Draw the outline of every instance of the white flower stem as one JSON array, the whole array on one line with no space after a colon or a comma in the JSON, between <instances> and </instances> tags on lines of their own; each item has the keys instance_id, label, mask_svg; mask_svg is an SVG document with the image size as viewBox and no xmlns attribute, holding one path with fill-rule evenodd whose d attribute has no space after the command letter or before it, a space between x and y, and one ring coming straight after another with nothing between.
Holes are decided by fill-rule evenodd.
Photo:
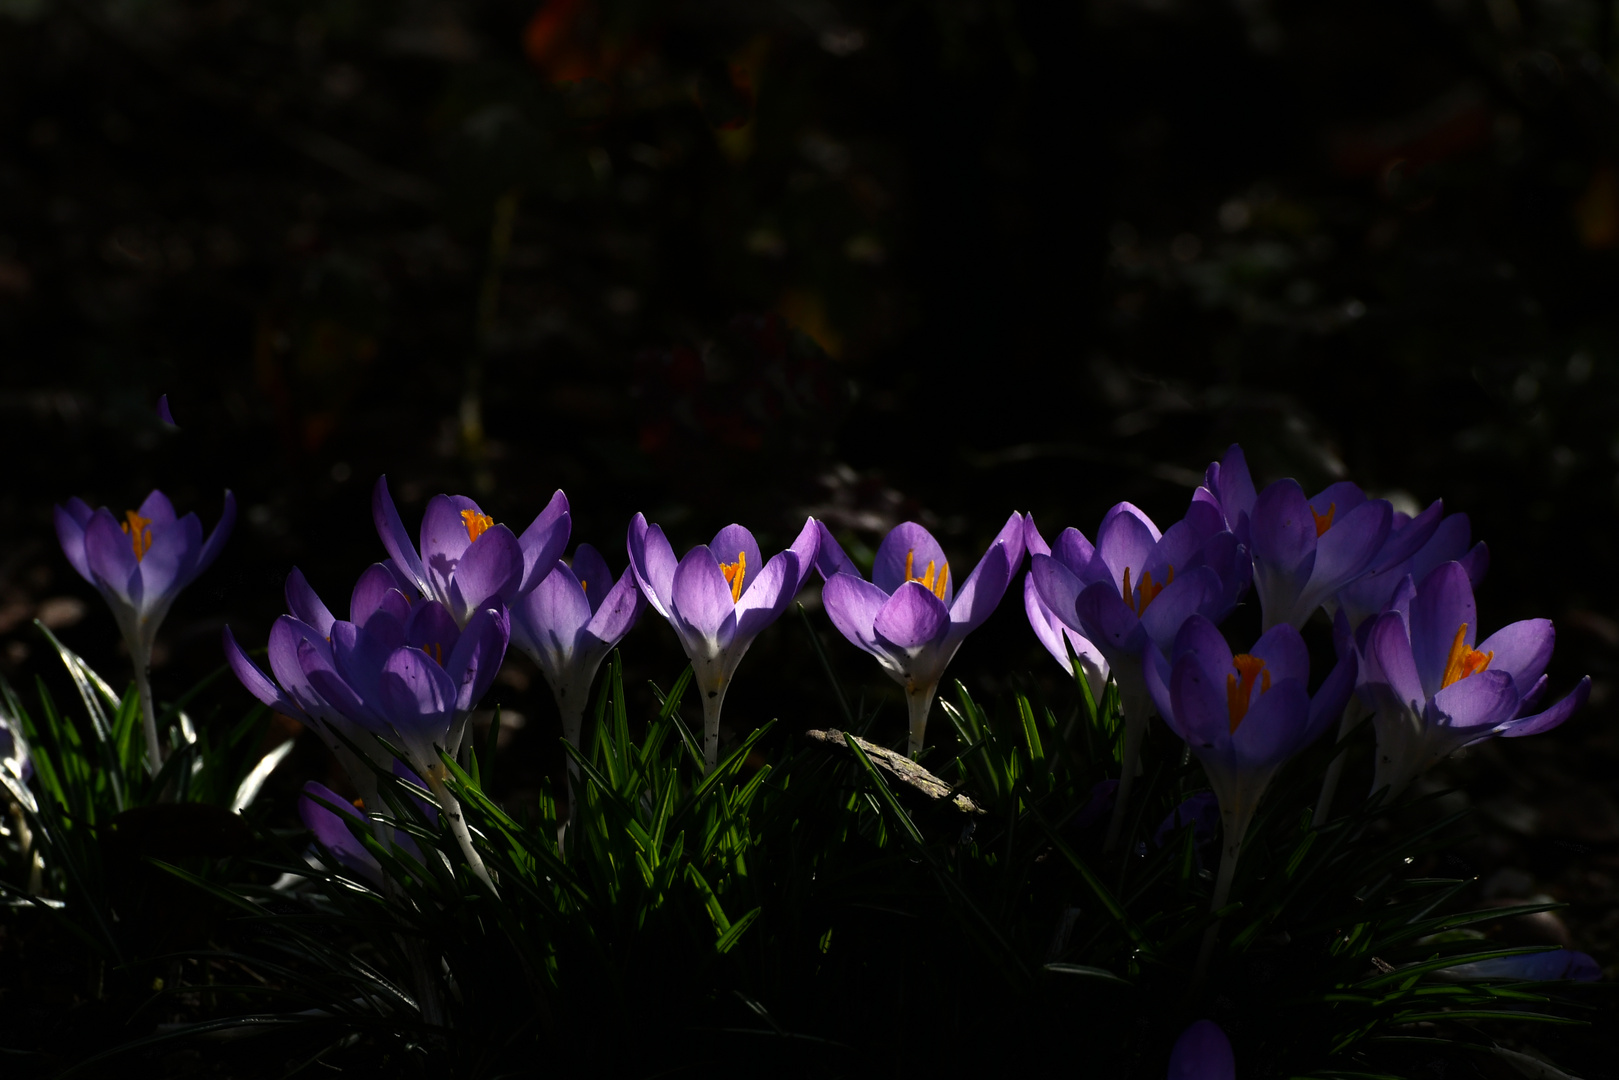
<instances>
[{"instance_id":1,"label":"white flower stem","mask_svg":"<svg viewBox=\"0 0 1619 1080\"><path fill-rule=\"evenodd\" d=\"M1331 805L1341 778L1347 751L1340 748L1331 760L1324 775L1311 823L1311 828L1319 828L1330 816ZM1367 710L1357 697L1351 696L1339 724L1337 740L1340 744L1367 716Z\"/></svg>"},{"instance_id":2,"label":"white flower stem","mask_svg":"<svg viewBox=\"0 0 1619 1080\"><path fill-rule=\"evenodd\" d=\"M43 861L40 853L36 848L22 805L12 799L11 808L13 819L13 827L17 836L19 849L23 854L29 866L26 889L28 895L39 895L42 888Z\"/></svg>"},{"instance_id":3,"label":"white flower stem","mask_svg":"<svg viewBox=\"0 0 1619 1080\"><path fill-rule=\"evenodd\" d=\"M721 676L712 680L700 678L697 681L702 693L702 703L704 722L704 750L706 771L711 772L717 766L721 711L730 679Z\"/></svg>"},{"instance_id":4,"label":"white flower stem","mask_svg":"<svg viewBox=\"0 0 1619 1080\"><path fill-rule=\"evenodd\" d=\"M907 686L906 690L909 720L908 756L913 759L917 758L923 749L927 724L932 702L936 694L937 682L923 686Z\"/></svg>"},{"instance_id":5,"label":"white flower stem","mask_svg":"<svg viewBox=\"0 0 1619 1080\"><path fill-rule=\"evenodd\" d=\"M443 780L443 766L428 770L425 777L432 792L439 803L441 811L449 822L451 831L460 845L469 867L475 876L489 888L498 900L498 891L475 848L459 804Z\"/></svg>"},{"instance_id":6,"label":"white flower stem","mask_svg":"<svg viewBox=\"0 0 1619 1080\"><path fill-rule=\"evenodd\" d=\"M1222 805L1222 853L1210 908L1211 912L1218 912L1228 902L1246 833L1257 807L1258 794L1256 790L1252 799L1244 799L1232 812ZM1194 980L1201 981L1206 974L1218 936L1219 921L1210 925L1204 936L1194 972Z\"/></svg>"},{"instance_id":7,"label":"white flower stem","mask_svg":"<svg viewBox=\"0 0 1619 1080\"><path fill-rule=\"evenodd\" d=\"M1120 778L1116 793L1113 811L1104 845L1105 853L1116 849L1120 841L1127 813L1128 802L1134 780L1142 744L1149 717L1145 693L1121 693L1121 704L1124 712L1125 734Z\"/></svg>"},{"instance_id":8,"label":"white flower stem","mask_svg":"<svg viewBox=\"0 0 1619 1080\"><path fill-rule=\"evenodd\" d=\"M148 649L132 650L134 675L143 718L143 726L147 748L147 766L150 774L155 777L164 765L164 755L156 721L155 708L150 681L150 658Z\"/></svg>"},{"instance_id":9,"label":"white flower stem","mask_svg":"<svg viewBox=\"0 0 1619 1080\"><path fill-rule=\"evenodd\" d=\"M582 732L586 703L582 694L569 701L565 695L555 695L561 713L564 736L574 750L582 752ZM563 845L566 832L578 819L578 802L582 789L581 770L577 761L570 755L566 763L566 789L568 801L568 816L558 829L558 840L559 848Z\"/></svg>"}]
</instances>

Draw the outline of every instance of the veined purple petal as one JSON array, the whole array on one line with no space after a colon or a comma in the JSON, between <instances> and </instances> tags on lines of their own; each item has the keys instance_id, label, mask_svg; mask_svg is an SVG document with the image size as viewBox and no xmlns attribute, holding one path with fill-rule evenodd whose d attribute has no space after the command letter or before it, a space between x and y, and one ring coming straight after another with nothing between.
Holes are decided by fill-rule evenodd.
<instances>
[{"instance_id":1,"label":"veined purple petal","mask_svg":"<svg viewBox=\"0 0 1619 1080\"><path fill-rule=\"evenodd\" d=\"M233 529L237 510L233 493L226 488L221 517L199 550L191 567L192 578L206 570L217 558Z\"/></svg>"},{"instance_id":2,"label":"veined purple petal","mask_svg":"<svg viewBox=\"0 0 1619 1080\"><path fill-rule=\"evenodd\" d=\"M815 564L815 568L825 581L835 574L844 573L861 576L858 568L839 545L824 522L816 522L820 534Z\"/></svg>"},{"instance_id":3,"label":"veined purple petal","mask_svg":"<svg viewBox=\"0 0 1619 1080\"><path fill-rule=\"evenodd\" d=\"M1423 511L1399 527L1392 527L1382 549L1373 560L1372 567L1379 569L1393 566L1414 558L1431 544L1443 522L1443 500L1436 500ZM1464 531L1469 527L1464 516L1461 524ZM1446 536L1452 537L1455 525ZM1465 534L1461 546L1465 548ZM1450 558L1459 557L1459 551Z\"/></svg>"},{"instance_id":4,"label":"veined purple petal","mask_svg":"<svg viewBox=\"0 0 1619 1080\"><path fill-rule=\"evenodd\" d=\"M1413 654L1426 696L1431 698L1440 691L1451 649L1458 630L1463 630L1463 642L1470 647L1474 644L1477 625L1477 614L1472 587L1464 569L1457 563L1446 563L1434 570L1418 588L1410 610L1410 629Z\"/></svg>"},{"instance_id":5,"label":"veined purple petal","mask_svg":"<svg viewBox=\"0 0 1619 1080\"><path fill-rule=\"evenodd\" d=\"M401 593L389 589L363 625L364 632L374 638L387 650L405 645L407 637L407 624L412 615L411 606Z\"/></svg>"},{"instance_id":6,"label":"veined purple petal","mask_svg":"<svg viewBox=\"0 0 1619 1080\"><path fill-rule=\"evenodd\" d=\"M389 647L395 648L402 644L421 649L437 659L449 656L454 650L462 635L462 631L454 618L444 606L436 601L428 600L411 604L404 625L404 640ZM403 595L396 592L392 596L397 597Z\"/></svg>"},{"instance_id":7,"label":"veined purple petal","mask_svg":"<svg viewBox=\"0 0 1619 1080\"><path fill-rule=\"evenodd\" d=\"M1331 484L1309 500L1312 510L1323 517L1332 512L1335 521L1342 520L1347 514L1368 500L1363 489L1349 481L1338 481Z\"/></svg>"},{"instance_id":8,"label":"veined purple petal","mask_svg":"<svg viewBox=\"0 0 1619 1080\"><path fill-rule=\"evenodd\" d=\"M861 649L876 654L881 652L876 644L874 627L877 616L889 598L881 589L855 574L835 573L826 579L822 592L822 603L832 623L847 640Z\"/></svg>"},{"instance_id":9,"label":"veined purple petal","mask_svg":"<svg viewBox=\"0 0 1619 1080\"><path fill-rule=\"evenodd\" d=\"M295 566L289 573L285 585L285 598L288 612L296 619L313 627L323 635L328 635L335 618L310 585L300 570ZM363 574L360 581L366 580Z\"/></svg>"},{"instance_id":10,"label":"veined purple petal","mask_svg":"<svg viewBox=\"0 0 1619 1080\"><path fill-rule=\"evenodd\" d=\"M1112 583L1096 583L1084 587L1075 603L1080 632L1104 651L1112 664L1117 657L1138 655L1149 640L1136 613L1124 603ZM1061 617L1061 610L1053 606L1054 613Z\"/></svg>"},{"instance_id":11,"label":"veined purple petal","mask_svg":"<svg viewBox=\"0 0 1619 1080\"><path fill-rule=\"evenodd\" d=\"M564 552L571 533L571 516L567 499L560 489L553 494L547 505L517 539L524 562L518 592L527 591L545 577Z\"/></svg>"},{"instance_id":12,"label":"veined purple petal","mask_svg":"<svg viewBox=\"0 0 1619 1080\"><path fill-rule=\"evenodd\" d=\"M752 638L779 617L796 594L798 581L802 580L796 552L790 549L778 554L769 561L752 584L748 586L734 607L735 632L739 637Z\"/></svg>"},{"instance_id":13,"label":"veined purple petal","mask_svg":"<svg viewBox=\"0 0 1619 1080\"><path fill-rule=\"evenodd\" d=\"M872 625L877 639L908 651L943 640L949 629L950 617L943 601L917 581L901 584L878 612Z\"/></svg>"},{"instance_id":14,"label":"veined purple petal","mask_svg":"<svg viewBox=\"0 0 1619 1080\"><path fill-rule=\"evenodd\" d=\"M337 863L375 886L381 887L383 875L380 863L345 823L345 818L362 824L367 819L339 795L317 782L311 781L305 784L297 806L300 819L321 847L325 849Z\"/></svg>"},{"instance_id":15,"label":"veined purple petal","mask_svg":"<svg viewBox=\"0 0 1619 1080\"><path fill-rule=\"evenodd\" d=\"M1179 575L1146 605L1139 618L1142 629L1148 638L1161 649L1168 648L1187 619L1194 614L1212 614L1218 609L1223 590L1222 583L1214 570L1207 566L1194 566Z\"/></svg>"},{"instance_id":16,"label":"veined purple petal","mask_svg":"<svg viewBox=\"0 0 1619 1080\"><path fill-rule=\"evenodd\" d=\"M1024 537L1025 549L1030 556L1037 554L1048 556L1052 554L1051 549L1039 531L1031 514L1024 516Z\"/></svg>"},{"instance_id":17,"label":"veined purple petal","mask_svg":"<svg viewBox=\"0 0 1619 1080\"><path fill-rule=\"evenodd\" d=\"M1050 554L1087 584L1110 579L1111 574L1104 563L1097 559L1094 546L1077 528L1069 527L1060 532Z\"/></svg>"},{"instance_id":18,"label":"veined purple petal","mask_svg":"<svg viewBox=\"0 0 1619 1080\"><path fill-rule=\"evenodd\" d=\"M74 496L64 504L55 507L53 517L57 535L65 556L83 579L95 584L85 551L85 529L94 512L88 505Z\"/></svg>"},{"instance_id":19,"label":"veined purple petal","mask_svg":"<svg viewBox=\"0 0 1619 1080\"><path fill-rule=\"evenodd\" d=\"M1392 506L1384 500L1368 500L1346 513L1337 513L1333 525L1317 539L1315 560L1305 599L1312 608L1329 599L1337 590L1367 571L1387 540L1392 518Z\"/></svg>"},{"instance_id":20,"label":"veined purple petal","mask_svg":"<svg viewBox=\"0 0 1619 1080\"><path fill-rule=\"evenodd\" d=\"M292 702L282 690L242 651L227 625L222 632L222 645L227 662L242 685L256 698L273 711L295 719L304 718L304 711Z\"/></svg>"},{"instance_id":21,"label":"veined purple petal","mask_svg":"<svg viewBox=\"0 0 1619 1080\"><path fill-rule=\"evenodd\" d=\"M912 579L922 579L930 562L934 567L936 575L945 571L947 560L941 547L925 528L914 522L904 522L892 529L880 544L873 566L872 583L890 595L907 580L906 569L910 566ZM955 594L953 572L946 583L944 602L948 604Z\"/></svg>"},{"instance_id":22,"label":"veined purple petal","mask_svg":"<svg viewBox=\"0 0 1619 1080\"><path fill-rule=\"evenodd\" d=\"M1257 498L1257 491L1243 452L1238 444L1233 443L1228 449L1222 461L1211 465L1206 474L1206 485L1217 497L1230 528L1243 542L1247 544L1248 526L1246 519L1251 518Z\"/></svg>"},{"instance_id":23,"label":"veined purple petal","mask_svg":"<svg viewBox=\"0 0 1619 1080\"><path fill-rule=\"evenodd\" d=\"M1406 626L1399 613L1390 611L1378 616L1372 624L1367 637L1366 652L1369 664L1363 675L1376 692L1382 688L1403 706L1419 714L1428 696L1418 672Z\"/></svg>"},{"instance_id":24,"label":"veined purple petal","mask_svg":"<svg viewBox=\"0 0 1619 1080\"><path fill-rule=\"evenodd\" d=\"M628 528L627 549L631 566L650 604L665 618L671 618L671 601L677 560L660 527L655 525L649 526L642 514L636 513Z\"/></svg>"},{"instance_id":25,"label":"veined purple petal","mask_svg":"<svg viewBox=\"0 0 1619 1080\"><path fill-rule=\"evenodd\" d=\"M1452 729L1478 729L1482 735L1490 728L1513 719L1517 711L1520 697L1509 674L1486 670L1461 679L1438 691L1428 704L1425 714L1428 724L1439 724Z\"/></svg>"},{"instance_id":26,"label":"veined purple petal","mask_svg":"<svg viewBox=\"0 0 1619 1080\"><path fill-rule=\"evenodd\" d=\"M338 673L332 665L330 654L324 654L311 642L305 640L297 642L297 663L303 670L307 682L322 701L335 713L348 721L374 733L386 733L387 725L380 712L380 701L375 703L366 701Z\"/></svg>"},{"instance_id":27,"label":"veined purple petal","mask_svg":"<svg viewBox=\"0 0 1619 1080\"><path fill-rule=\"evenodd\" d=\"M815 567L820 548L822 527L818 521L812 518L807 518L804 526L787 550L792 552L796 557L798 569L798 580L792 591L794 597L801 590Z\"/></svg>"},{"instance_id":28,"label":"veined purple petal","mask_svg":"<svg viewBox=\"0 0 1619 1080\"><path fill-rule=\"evenodd\" d=\"M580 644L580 636L592 616L585 589L569 567L559 561L551 573L532 589L518 598L511 612L512 640L554 679L561 676Z\"/></svg>"},{"instance_id":29,"label":"veined purple petal","mask_svg":"<svg viewBox=\"0 0 1619 1080\"><path fill-rule=\"evenodd\" d=\"M350 623L339 621L332 628L329 653L334 672L363 700L373 707L377 704L377 681L386 659L397 646L391 642L386 643ZM301 646L299 656L301 665L307 659ZM322 684L316 681L315 686L326 697ZM328 697L329 701L343 710L337 701ZM311 670L305 665L306 674Z\"/></svg>"},{"instance_id":30,"label":"veined purple petal","mask_svg":"<svg viewBox=\"0 0 1619 1080\"><path fill-rule=\"evenodd\" d=\"M86 559L94 581L131 607L139 608L143 595L137 561L130 537L123 532L109 511L103 508L94 512L85 531Z\"/></svg>"},{"instance_id":31,"label":"veined purple petal","mask_svg":"<svg viewBox=\"0 0 1619 1080\"><path fill-rule=\"evenodd\" d=\"M425 508L419 535L421 558L430 579L435 579L445 590L458 562L473 542L468 520L463 514L483 515L481 509L473 500L464 496L440 494L432 497Z\"/></svg>"},{"instance_id":32,"label":"veined purple petal","mask_svg":"<svg viewBox=\"0 0 1619 1080\"><path fill-rule=\"evenodd\" d=\"M1256 565L1256 585L1261 578L1260 566L1273 570L1264 577L1286 576L1297 580L1300 591L1313 566L1317 543L1317 527L1314 515L1301 487L1290 478L1272 483L1257 496L1251 518L1252 550Z\"/></svg>"},{"instance_id":33,"label":"veined purple petal","mask_svg":"<svg viewBox=\"0 0 1619 1080\"><path fill-rule=\"evenodd\" d=\"M1065 668L1069 663L1064 637L1064 627L1052 614L1040 597L1031 572L1024 577L1023 595L1025 611L1031 627L1040 643Z\"/></svg>"},{"instance_id":34,"label":"veined purple petal","mask_svg":"<svg viewBox=\"0 0 1619 1080\"><path fill-rule=\"evenodd\" d=\"M379 680L379 687L382 711L396 732L423 760L417 768L431 760L426 749L434 745L443 746L456 708L457 688L447 673L423 652L408 647L395 650L388 658Z\"/></svg>"},{"instance_id":35,"label":"veined purple petal","mask_svg":"<svg viewBox=\"0 0 1619 1080\"><path fill-rule=\"evenodd\" d=\"M736 564L740 558L745 560L743 589L745 593L763 569L764 561L757 543L751 531L742 526L733 523L719 530L715 535L709 547L721 564Z\"/></svg>"},{"instance_id":36,"label":"veined purple petal","mask_svg":"<svg viewBox=\"0 0 1619 1080\"><path fill-rule=\"evenodd\" d=\"M300 658L300 644L308 642L312 648L325 654L324 667L331 667L330 646L325 636L309 625L288 616L282 616L273 624L268 637L267 661L276 680L301 711L323 718L330 708L329 704L310 682Z\"/></svg>"},{"instance_id":37,"label":"veined purple petal","mask_svg":"<svg viewBox=\"0 0 1619 1080\"><path fill-rule=\"evenodd\" d=\"M1217 1024L1209 1020L1199 1020L1191 1025L1179 1036L1171 1054L1167 1080L1235 1080L1236 1074L1233 1052L1229 1041Z\"/></svg>"},{"instance_id":38,"label":"veined purple petal","mask_svg":"<svg viewBox=\"0 0 1619 1080\"><path fill-rule=\"evenodd\" d=\"M585 631L606 649L614 647L634 625L646 606L646 601L630 570L626 569L601 601Z\"/></svg>"},{"instance_id":39,"label":"veined purple petal","mask_svg":"<svg viewBox=\"0 0 1619 1080\"><path fill-rule=\"evenodd\" d=\"M504 605L496 608L484 608L475 613L462 632L452 653L442 660L442 670L454 687L453 707L456 711L464 713L475 708L491 684L502 663L511 634L511 621Z\"/></svg>"},{"instance_id":40,"label":"veined purple petal","mask_svg":"<svg viewBox=\"0 0 1619 1080\"><path fill-rule=\"evenodd\" d=\"M148 526L150 545L138 563L138 572L142 582L141 590L149 607L158 602L157 597L173 598L186 583L184 575L195 556L196 546L188 548L187 541L200 532L200 524L194 515L187 514L186 518Z\"/></svg>"},{"instance_id":41,"label":"veined purple petal","mask_svg":"<svg viewBox=\"0 0 1619 1080\"><path fill-rule=\"evenodd\" d=\"M178 519L172 503L164 493L159 490L154 489L136 510L141 517L148 519L152 525L169 524Z\"/></svg>"},{"instance_id":42,"label":"veined purple petal","mask_svg":"<svg viewBox=\"0 0 1619 1080\"><path fill-rule=\"evenodd\" d=\"M592 612L598 611L614 584L614 578L603 556L591 545L581 543L576 550L571 563L571 574L585 597Z\"/></svg>"},{"instance_id":43,"label":"veined purple petal","mask_svg":"<svg viewBox=\"0 0 1619 1080\"><path fill-rule=\"evenodd\" d=\"M411 577L420 593L425 596L433 595L431 586L413 541L406 530L389 492L386 475L380 476L373 490L373 518L383 545L396 565Z\"/></svg>"},{"instance_id":44,"label":"veined purple petal","mask_svg":"<svg viewBox=\"0 0 1619 1080\"><path fill-rule=\"evenodd\" d=\"M1508 672L1521 693L1526 693L1542 675L1552 655L1556 632L1550 619L1531 619L1513 623L1497 631L1477 646L1477 651L1492 655L1487 670Z\"/></svg>"},{"instance_id":45,"label":"veined purple petal","mask_svg":"<svg viewBox=\"0 0 1619 1080\"><path fill-rule=\"evenodd\" d=\"M1308 649L1298 631L1290 625L1283 623L1264 633L1249 651L1250 655L1265 660L1265 669L1273 683L1291 679L1307 685L1310 671L1309 654Z\"/></svg>"},{"instance_id":46,"label":"veined purple petal","mask_svg":"<svg viewBox=\"0 0 1619 1080\"><path fill-rule=\"evenodd\" d=\"M1107 568L1116 594L1121 593L1123 575L1128 568L1132 578L1132 587L1139 582L1159 539L1158 532L1144 514L1128 503L1122 503L1112 509L1098 530L1096 545L1097 556Z\"/></svg>"},{"instance_id":47,"label":"veined purple petal","mask_svg":"<svg viewBox=\"0 0 1619 1080\"><path fill-rule=\"evenodd\" d=\"M974 569L949 607L950 634L958 640L984 622L999 604L1015 570L1005 540L997 540ZM1021 542L1017 554L1019 564L1022 556Z\"/></svg>"},{"instance_id":48,"label":"veined purple petal","mask_svg":"<svg viewBox=\"0 0 1619 1080\"><path fill-rule=\"evenodd\" d=\"M1236 767L1245 772L1256 773L1279 766L1304 748L1306 736L1310 733L1308 721L1310 699L1305 685L1297 680L1273 681L1269 690L1254 686L1247 712L1230 736Z\"/></svg>"},{"instance_id":49,"label":"veined purple petal","mask_svg":"<svg viewBox=\"0 0 1619 1080\"><path fill-rule=\"evenodd\" d=\"M524 555L515 536L503 525L495 525L483 532L476 541L465 548L455 568L450 593L452 611L462 623L475 611L515 595L524 571Z\"/></svg>"},{"instance_id":50,"label":"veined purple petal","mask_svg":"<svg viewBox=\"0 0 1619 1080\"><path fill-rule=\"evenodd\" d=\"M1176 665L1185 657L1192 656L1203 670L1209 682L1223 687L1225 675L1234 671L1232 650L1212 620L1200 615L1194 615L1186 619L1176 636L1168 657Z\"/></svg>"},{"instance_id":51,"label":"veined purple petal","mask_svg":"<svg viewBox=\"0 0 1619 1080\"><path fill-rule=\"evenodd\" d=\"M1178 571L1190 566L1208 541L1217 534L1228 532L1219 509L1211 503L1194 501L1188 508L1186 515L1166 530L1145 565L1145 571L1153 574L1155 580L1163 581L1165 567L1173 567ZM1139 580L1138 573L1133 580Z\"/></svg>"},{"instance_id":52,"label":"veined purple petal","mask_svg":"<svg viewBox=\"0 0 1619 1080\"><path fill-rule=\"evenodd\" d=\"M359 577L351 593L349 621L362 625L366 623L381 605L385 597L390 593L403 598L395 573L385 563L375 563L366 569ZM292 582L289 576L288 591L289 610L298 613L292 604ZM329 628L332 617L325 613L325 628ZM322 626L311 618L303 618L312 625Z\"/></svg>"},{"instance_id":53,"label":"veined purple petal","mask_svg":"<svg viewBox=\"0 0 1619 1080\"><path fill-rule=\"evenodd\" d=\"M1172 707L1172 727L1196 750L1218 750L1231 744L1230 719L1224 673L1210 674L1211 658L1189 651L1174 662L1169 679L1168 694Z\"/></svg>"},{"instance_id":54,"label":"veined purple petal","mask_svg":"<svg viewBox=\"0 0 1619 1080\"><path fill-rule=\"evenodd\" d=\"M1589 696L1591 685L1591 678L1587 675L1569 694L1552 706L1539 714L1516 719L1502 726L1501 734L1506 737L1519 737L1545 732L1560 725L1585 703Z\"/></svg>"},{"instance_id":55,"label":"veined purple petal","mask_svg":"<svg viewBox=\"0 0 1619 1080\"><path fill-rule=\"evenodd\" d=\"M736 630L736 605L732 596L731 586L725 579L718 560L707 546L697 546L679 562L674 574L671 589L671 619L678 628L721 649L728 645Z\"/></svg>"},{"instance_id":56,"label":"veined purple petal","mask_svg":"<svg viewBox=\"0 0 1619 1080\"><path fill-rule=\"evenodd\" d=\"M1528 716L1534 709L1545 693L1549 686L1549 677L1542 674L1524 694L1519 706L1519 716Z\"/></svg>"},{"instance_id":57,"label":"veined purple petal","mask_svg":"<svg viewBox=\"0 0 1619 1080\"><path fill-rule=\"evenodd\" d=\"M1055 557L1036 555L1031 557L1030 576L1042 601L1055 619L1074 630L1083 633L1077 609L1077 600L1085 586L1072 570L1058 561Z\"/></svg>"}]
</instances>

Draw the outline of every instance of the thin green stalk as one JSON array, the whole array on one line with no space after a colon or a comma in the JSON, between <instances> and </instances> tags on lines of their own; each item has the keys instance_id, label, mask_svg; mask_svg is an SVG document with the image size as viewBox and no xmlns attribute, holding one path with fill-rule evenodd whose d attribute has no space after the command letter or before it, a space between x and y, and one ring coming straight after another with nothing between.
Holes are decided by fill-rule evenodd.
<instances>
[{"instance_id":1,"label":"thin green stalk","mask_svg":"<svg viewBox=\"0 0 1619 1080\"><path fill-rule=\"evenodd\" d=\"M1125 692L1121 685L1121 702L1125 719L1125 737L1119 784L1104 846L1104 852L1111 852L1118 847L1126 818L1127 808L1148 720L1147 696L1144 692Z\"/></svg>"},{"instance_id":2,"label":"thin green stalk","mask_svg":"<svg viewBox=\"0 0 1619 1080\"><path fill-rule=\"evenodd\" d=\"M155 777L160 771L164 763L164 755L156 721L155 708L150 681L150 660L149 651L144 648L132 651L135 680L142 711L143 726L147 749L147 766L150 774Z\"/></svg>"}]
</instances>

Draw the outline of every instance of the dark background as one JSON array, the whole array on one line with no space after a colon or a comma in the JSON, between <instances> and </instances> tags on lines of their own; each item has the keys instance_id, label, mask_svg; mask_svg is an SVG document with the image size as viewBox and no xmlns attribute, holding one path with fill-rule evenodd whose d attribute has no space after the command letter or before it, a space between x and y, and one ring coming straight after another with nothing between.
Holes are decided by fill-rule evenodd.
<instances>
[{"instance_id":1,"label":"dark background","mask_svg":"<svg viewBox=\"0 0 1619 1080\"><path fill-rule=\"evenodd\" d=\"M156 659L158 694L174 695L217 666L220 627L261 646L294 564L340 613L358 571L384 554L371 526L370 485L385 471L411 529L432 493L464 492L520 531L558 485L571 497L575 531L621 568L625 523L642 509L683 549L737 519L777 551L813 512L857 550L906 517L935 529L963 575L1012 509L1034 512L1048 536L1127 497L1165 523L1180 513L1205 464L1240 439L1261 480L1294 474L1310 489L1345 475L1411 509L1437 497L1468 515L1495 557L1480 599L1486 627L1541 614L1559 623L1554 694L1593 674L1591 706L1554 735L1476 750L1448 774L1480 808L1485 835L1457 861L1490 899L1550 895L1571 901L1572 940L1612 965L1619 932L1619 738L1613 736L1619 373L1619 93L1613 3L1578 0L855 3L851 0L244 3L239 0L0 0L0 522L0 670L15 683L53 674L31 619L39 616L117 682L126 676L113 622L56 550L49 508L73 494L121 512L157 485L211 525L230 486L242 513L225 555L173 608ZM791 614L758 641L727 703L735 730L778 715L787 731L840 722L799 618ZM1017 585L951 669L987 699L1023 678L1067 708L1059 669L1033 644ZM556 767L554 707L531 666L517 658L489 699L524 717L504 780L515 800ZM898 691L826 625L809 590L804 599L840 679L886 705L878 734L902 735ZM625 643L629 679L669 685L684 661L652 613ZM271 794L331 771L308 739ZM207 709L239 713L248 696L223 684ZM180 430L165 429L153 408L166 392Z\"/></svg>"}]
</instances>

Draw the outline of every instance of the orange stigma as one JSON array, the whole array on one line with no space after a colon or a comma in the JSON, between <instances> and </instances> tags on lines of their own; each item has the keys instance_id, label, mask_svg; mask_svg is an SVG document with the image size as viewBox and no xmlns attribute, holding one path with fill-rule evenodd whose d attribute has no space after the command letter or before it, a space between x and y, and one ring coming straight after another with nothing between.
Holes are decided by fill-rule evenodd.
<instances>
[{"instance_id":1,"label":"orange stigma","mask_svg":"<svg viewBox=\"0 0 1619 1080\"><path fill-rule=\"evenodd\" d=\"M1265 668L1265 660L1248 654L1238 654L1232 658L1236 673L1227 675L1227 692L1230 732L1234 734L1249 709L1254 683L1259 680L1261 694L1269 691L1271 684L1270 673Z\"/></svg>"},{"instance_id":2,"label":"orange stigma","mask_svg":"<svg viewBox=\"0 0 1619 1080\"><path fill-rule=\"evenodd\" d=\"M121 525L122 531L131 538L132 545L137 561L141 561L151 546L150 525L152 520L140 516L137 511L129 510L126 514L126 522Z\"/></svg>"},{"instance_id":3,"label":"orange stigma","mask_svg":"<svg viewBox=\"0 0 1619 1080\"><path fill-rule=\"evenodd\" d=\"M1139 584L1139 602L1136 598L1136 590L1132 589L1130 578L1130 568L1126 567L1124 571L1121 593L1126 605L1139 617L1144 614L1150 604L1174 579L1174 566L1168 566L1164 583L1155 583L1150 572L1144 573Z\"/></svg>"},{"instance_id":4,"label":"orange stigma","mask_svg":"<svg viewBox=\"0 0 1619 1080\"><path fill-rule=\"evenodd\" d=\"M423 646L423 651L442 668L444 661L444 652L442 643L432 642Z\"/></svg>"},{"instance_id":5,"label":"orange stigma","mask_svg":"<svg viewBox=\"0 0 1619 1080\"><path fill-rule=\"evenodd\" d=\"M460 512L469 536L469 540L474 542L495 523L493 518L476 510L467 509Z\"/></svg>"},{"instance_id":6,"label":"orange stigma","mask_svg":"<svg viewBox=\"0 0 1619 1080\"><path fill-rule=\"evenodd\" d=\"M735 563L721 563L720 567L725 580L730 585L733 603L739 602L743 590L746 571L745 558L745 552L739 551Z\"/></svg>"},{"instance_id":7,"label":"orange stigma","mask_svg":"<svg viewBox=\"0 0 1619 1080\"><path fill-rule=\"evenodd\" d=\"M1318 514L1311 507L1311 512L1315 522L1316 534L1318 538L1332 527L1336 506L1335 502L1330 504L1326 514Z\"/></svg>"},{"instance_id":8,"label":"orange stigma","mask_svg":"<svg viewBox=\"0 0 1619 1080\"><path fill-rule=\"evenodd\" d=\"M949 572L949 563L945 562L942 569L937 571L937 579L935 579L936 563L933 559L929 561L923 574L918 576L913 573L914 563L914 550L907 552L905 570L905 582L918 581L942 601L945 596Z\"/></svg>"},{"instance_id":9,"label":"orange stigma","mask_svg":"<svg viewBox=\"0 0 1619 1080\"><path fill-rule=\"evenodd\" d=\"M1454 683L1487 669L1493 657L1493 652L1482 653L1466 645L1464 638L1469 624L1463 623L1456 632L1448 656L1440 688L1448 687Z\"/></svg>"}]
</instances>

